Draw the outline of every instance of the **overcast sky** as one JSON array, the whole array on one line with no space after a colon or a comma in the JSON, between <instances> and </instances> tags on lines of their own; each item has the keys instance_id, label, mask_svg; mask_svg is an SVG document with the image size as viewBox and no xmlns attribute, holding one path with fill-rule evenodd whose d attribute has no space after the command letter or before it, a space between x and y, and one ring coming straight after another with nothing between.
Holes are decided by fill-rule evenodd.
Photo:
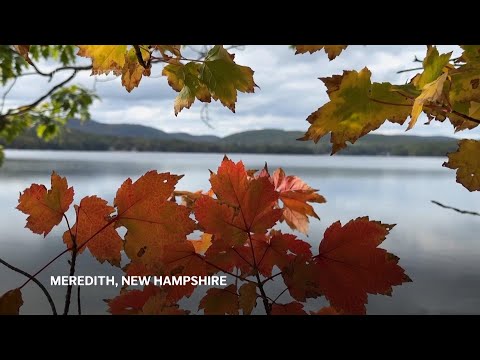
<instances>
[{"instance_id":1,"label":"overcast sky","mask_svg":"<svg viewBox=\"0 0 480 360\"><path fill-rule=\"evenodd\" d=\"M403 84L417 72L395 74L399 70L420 65L412 62L415 56L421 59L425 56L426 46L351 46L337 58L330 62L325 53L297 55L287 46L257 46L250 45L241 50L235 50L237 64L250 66L255 72L254 78L260 89L256 89L254 94L239 94L235 114L217 102L209 104L209 116L213 130L201 122L200 111L203 105L197 101L190 109L185 109L175 118L173 104L176 93L168 85L165 77L160 76L162 65L154 66L151 78L143 78L138 88L129 93L121 86L120 79L105 75L97 77L96 89L101 98L91 108L92 119L100 122L140 124L157 128L169 132L185 132L193 134L212 134L222 136L246 130L270 128L305 131L309 125L306 121L307 116L327 101L325 87L318 77L341 74L343 70L359 70L366 66L372 71L372 80L377 81L388 81ZM19 81L7 99L6 106L28 102L52 85L33 75ZM407 133L413 135L444 135L453 136L453 127L448 123L435 122L428 126L423 125L424 121L419 121L416 127ZM376 132L386 134L405 134L406 125L402 126L386 123ZM90 88L95 82L88 72L82 72L76 82ZM457 136L473 138L480 138L480 130L460 132ZM440 53L454 50L454 57L461 53L458 48L453 46L439 46ZM46 71L53 67L47 63L40 63ZM58 76L58 81L65 77Z\"/></svg>"}]
</instances>

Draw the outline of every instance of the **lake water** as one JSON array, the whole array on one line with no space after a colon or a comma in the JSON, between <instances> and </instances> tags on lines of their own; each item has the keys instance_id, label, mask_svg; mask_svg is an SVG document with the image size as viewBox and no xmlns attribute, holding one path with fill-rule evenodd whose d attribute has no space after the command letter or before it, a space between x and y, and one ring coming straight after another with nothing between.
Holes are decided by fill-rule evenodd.
<instances>
[{"instance_id":1,"label":"lake water","mask_svg":"<svg viewBox=\"0 0 480 360\"><path fill-rule=\"evenodd\" d=\"M393 297L369 295L368 314L461 314L480 313L480 217L459 214L432 204L430 200L473 211L480 211L480 193L471 193L455 182L455 172L441 167L444 158L427 158L269 155L233 154L229 156L236 161L242 159L247 167L261 169L266 160L271 170L281 166L287 173L298 175L327 198L328 203L314 206L322 221L312 220L309 238L296 234L317 248L326 228L334 221L340 220L344 223L351 219L366 215L373 219L397 224L382 246L400 257L400 264L414 281L394 288ZM33 182L49 185L51 170L68 177L69 184L74 187L76 202L85 196L95 194L112 202L118 186L129 176L134 180L150 169L185 175L178 185L179 189L189 190L208 189L209 168L215 171L222 159L222 154L72 152L8 150L4 165L0 169L0 257L32 274L64 248L60 238L65 228L53 230L45 239L24 228L26 216L15 209L19 193ZM119 291L113 287L82 287L82 311L88 314L105 313L106 305L101 299L114 297ZM23 289L25 303L20 313L49 313L48 303L36 285L30 284ZM90 275L123 274L108 264L99 264L88 255L81 255L78 261L77 274ZM0 265L0 293L18 286L25 278ZM47 285L51 275L68 274L67 256L63 256L38 278ZM58 306L63 303L65 288L48 286ZM307 309L318 307L318 300L308 303ZM188 308L199 296L195 296L184 303ZM275 284L270 290L275 294Z\"/></svg>"}]
</instances>

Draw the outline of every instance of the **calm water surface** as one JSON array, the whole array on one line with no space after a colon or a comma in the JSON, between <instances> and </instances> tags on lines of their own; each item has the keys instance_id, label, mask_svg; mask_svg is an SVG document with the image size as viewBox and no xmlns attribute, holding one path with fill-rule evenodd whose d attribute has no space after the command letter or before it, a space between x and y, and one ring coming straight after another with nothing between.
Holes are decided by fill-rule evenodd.
<instances>
[{"instance_id":1,"label":"calm water surface","mask_svg":"<svg viewBox=\"0 0 480 360\"><path fill-rule=\"evenodd\" d=\"M251 155L232 154L231 159L244 161L247 167L260 169L267 160L270 170L282 166L286 172L300 176L327 198L328 203L314 206L322 221L312 221L309 237L299 236L317 247L327 226L338 219L344 222L357 217L367 215L372 219L397 224L382 246L400 257L400 263L414 281L394 288L393 297L369 296L368 314L447 314L480 313L480 217L459 214L430 204L431 199L457 207L480 212L480 193L470 193L455 181L455 172L441 167L444 158L360 157L337 156ZM186 190L208 189L209 169L216 170L224 155L218 154L70 152L11 150L6 152L7 159L0 172L0 257L32 273L65 248L60 239L64 228L53 230L45 239L24 228L26 216L15 209L19 193L33 182L47 184L52 170L68 178L69 184L75 188L75 198L77 202L84 196L95 194L110 201L114 198L116 190L128 176L135 180L148 170L168 171L178 174L186 174L177 187ZM102 299L114 297L119 291L113 287L83 287L82 292L83 313L105 313L106 306ZM50 307L36 285L28 285L24 290L24 305L21 313L48 313ZM77 275L101 275L110 274L121 276L121 272L107 264L100 264L83 254L78 260ZM24 277L0 266L0 294L23 283ZM67 257L62 257L38 278L48 285L50 275L68 274ZM50 288L55 301L60 305L64 296L65 288ZM183 303L188 308L199 298L200 294ZM319 307L318 299L307 304L307 309ZM269 291L276 293L275 285ZM69 214L73 220L73 210Z\"/></svg>"}]
</instances>

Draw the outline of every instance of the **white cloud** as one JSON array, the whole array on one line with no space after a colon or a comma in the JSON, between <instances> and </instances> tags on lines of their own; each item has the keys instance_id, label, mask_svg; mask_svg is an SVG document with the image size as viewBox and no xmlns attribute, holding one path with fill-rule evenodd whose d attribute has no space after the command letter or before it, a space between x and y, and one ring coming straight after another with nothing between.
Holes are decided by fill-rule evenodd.
<instances>
[{"instance_id":1,"label":"white cloud","mask_svg":"<svg viewBox=\"0 0 480 360\"><path fill-rule=\"evenodd\" d=\"M116 79L111 76L101 76L97 78L96 89L102 100L95 103L91 110L92 118L100 122L142 124L170 132L188 132L194 134L212 134L222 136L241 131L264 128L274 128L305 131L309 125L305 120L307 116L327 101L324 84L317 78L334 74L341 74L343 70L359 70L366 66L371 70L373 80L403 83L413 76L415 72L397 74L397 71L421 65L413 62L414 57L423 58L426 50L425 46L409 45L375 46L350 46L335 61L329 61L324 53L297 55L285 45L266 46L246 46L243 51L235 50L236 60L239 64L250 66L255 72L255 81L261 87L252 94L239 94L235 115L218 103L209 104L209 114L214 130L208 127L201 121L200 112L203 105L197 102L189 109L185 109L175 118L173 110L173 104L176 93L168 85L165 78L160 76L161 66L154 68L151 78L144 78L138 88L129 93L120 85L120 79ZM34 77L25 77L18 82L8 99L8 106L25 103L32 100L50 85L47 80ZM418 135L442 135L480 138L480 130L466 131L454 135L451 124L435 122L428 126L423 126L424 118L419 121L417 126L407 134ZM404 134L406 127L387 123L376 133L393 134ZM94 84L94 78L84 71L78 77L78 83L91 88ZM452 46L439 46L440 53L454 50L453 56L459 56L459 48ZM54 69L50 63L41 63L42 68L48 70ZM61 78L69 75L64 73Z\"/></svg>"}]
</instances>

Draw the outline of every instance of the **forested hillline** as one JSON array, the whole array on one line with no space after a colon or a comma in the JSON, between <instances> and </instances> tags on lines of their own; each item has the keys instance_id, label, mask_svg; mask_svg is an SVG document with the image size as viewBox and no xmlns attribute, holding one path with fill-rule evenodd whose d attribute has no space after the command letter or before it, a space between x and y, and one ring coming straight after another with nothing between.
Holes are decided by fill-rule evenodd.
<instances>
[{"instance_id":1,"label":"forested hillline","mask_svg":"<svg viewBox=\"0 0 480 360\"><path fill-rule=\"evenodd\" d=\"M238 133L222 138L208 135L204 136L196 136L184 133L167 133L147 126L119 124L113 125L90 121L84 123L74 120L69 122L64 130L54 140L47 142L38 138L33 128L9 143L0 142L4 147L12 149L77 150L96 151L137 151L166 152L201 152L224 153L261 153L284 154L330 154L331 146L326 136L317 144L295 140L304 134L299 131L286 131L273 129L255 130ZM444 156L448 152L454 151L457 146L457 139L445 137L427 137L400 135L377 135L369 134L360 139L356 143L341 151L339 155L384 155L407 156Z\"/></svg>"}]
</instances>

